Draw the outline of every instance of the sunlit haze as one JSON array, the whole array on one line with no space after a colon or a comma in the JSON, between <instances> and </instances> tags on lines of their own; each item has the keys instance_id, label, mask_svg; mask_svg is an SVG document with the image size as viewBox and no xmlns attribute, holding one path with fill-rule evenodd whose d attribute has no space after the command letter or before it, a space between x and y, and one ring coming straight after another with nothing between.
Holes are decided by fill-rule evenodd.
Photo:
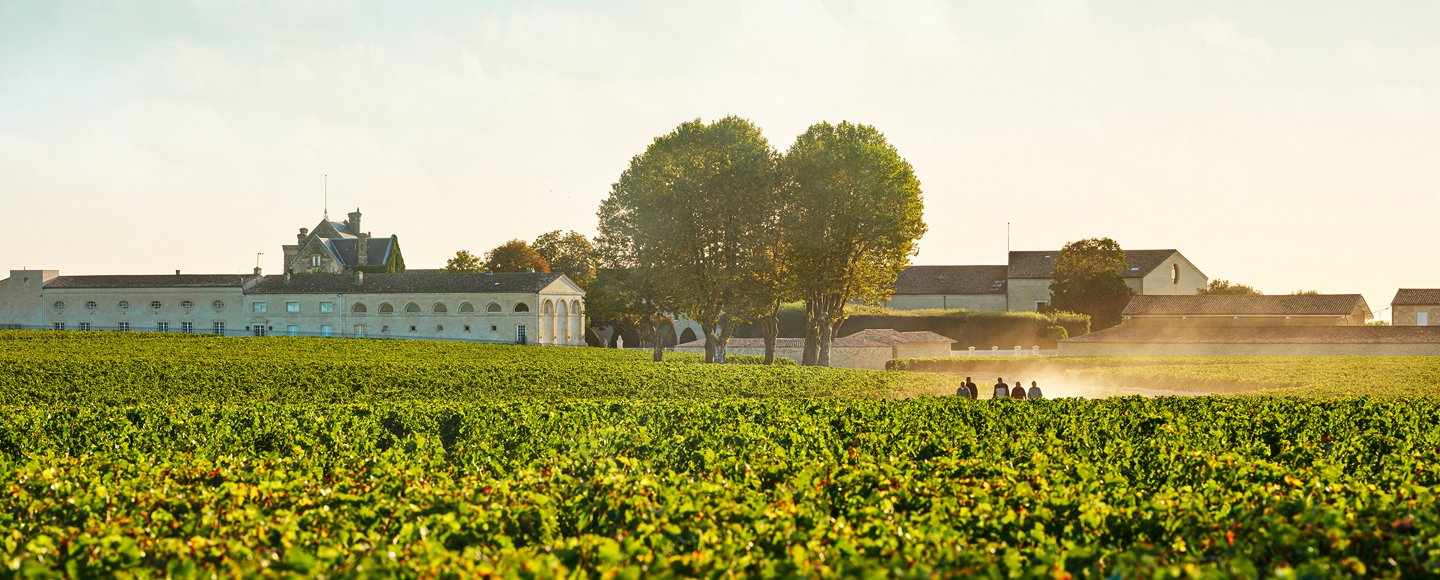
<instances>
[{"instance_id":1,"label":"sunlit haze","mask_svg":"<svg viewBox=\"0 0 1440 580\"><path fill-rule=\"evenodd\" d=\"M739 115L753 120L781 152L813 122L849 120L877 126L914 166L923 186L928 233L921 241L917 264L1004 264L1008 221L1015 249L1051 249L1078 238L1109 235L1128 248L1176 248L1208 275L1253 285L1269 294L1309 288L1329 293L1363 292L1380 319L1397 287L1440 287L1440 33L1440 2L1066 2L1062 1L888 2L454 2L53 2L0 0L0 214L8 243L0 247L0 270L47 267L67 274L247 272L256 264L278 273L281 246L321 218L326 173L332 218L361 207L367 231L398 236L409 268L436 268L459 249L478 251L559 228L595 233L595 210L631 157L683 120Z\"/></svg>"}]
</instances>

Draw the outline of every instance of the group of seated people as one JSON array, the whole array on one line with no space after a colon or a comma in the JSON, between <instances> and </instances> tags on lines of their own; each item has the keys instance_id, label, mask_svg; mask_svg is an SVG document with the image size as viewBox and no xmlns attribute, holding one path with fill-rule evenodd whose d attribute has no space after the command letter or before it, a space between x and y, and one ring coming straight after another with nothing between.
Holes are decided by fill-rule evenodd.
<instances>
[{"instance_id":1,"label":"group of seated people","mask_svg":"<svg viewBox=\"0 0 1440 580\"><path fill-rule=\"evenodd\" d=\"M1009 398L1014 399L1044 399L1043 394L1036 381L1032 381L1027 392L1022 381L1016 380L1013 389L1002 378L997 378L992 395L992 400ZM978 386L967 376L961 386L957 389L956 396L962 396L971 399L978 399Z\"/></svg>"}]
</instances>

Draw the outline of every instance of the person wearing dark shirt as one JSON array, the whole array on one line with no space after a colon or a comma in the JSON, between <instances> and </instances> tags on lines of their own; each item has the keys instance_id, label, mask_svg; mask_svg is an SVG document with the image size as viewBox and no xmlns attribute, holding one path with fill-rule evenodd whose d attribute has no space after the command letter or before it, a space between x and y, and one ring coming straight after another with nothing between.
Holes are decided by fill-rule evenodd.
<instances>
[{"instance_id":1,"label":"person wearing dark shirt","mask_svg":"<svg viewBox=\"0 0 1440 580\"><path fill-rule=\"evenodd\" d=\"M1022 400L1027 398L1026 391L1021 381L1017 380L1009 396L1014 399L1018 399Z\"/></svg>"},{"instance_id":2,"label":"person wearing dark shirt","mask_svg":"<svg viewBox=\"0 0 1440 580\"><path fill-rule=\"evenodd\" d=\"M969 394L969 398L973 400L978 399L978 388L977 386L970 377L966 377L965 384Z\"/></svg>"}]
</instances>

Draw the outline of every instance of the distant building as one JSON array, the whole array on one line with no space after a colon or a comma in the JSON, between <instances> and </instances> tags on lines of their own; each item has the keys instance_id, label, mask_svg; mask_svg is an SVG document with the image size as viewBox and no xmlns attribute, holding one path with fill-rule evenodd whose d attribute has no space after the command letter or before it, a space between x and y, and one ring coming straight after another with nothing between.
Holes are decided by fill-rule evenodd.
<instances>
[{"instance_id":1,"label":"distant building","mask_svg":"<svg viewBox=\"0 0 1440 580\"><path fill-rule=\"evenodd\" d=\"M1363 326L1373 315L1364 298L1358 294L1341 294L1337 295L1241 295L1135 296L1122 312L1122 317L1131 325L1206 326Z\"/></svg>"},{"instance_id":2,"label":"distant building","mask_svg":"<svg viewBox=\"0 0 1440 580\"><path fill-rule=\"evenodd\" d=\"M1440 326L1440 289L1399 289L1391 303L1392 324L1396 326Z\"/></svg>"},{"instance_id":3,"label":"distant building","mask_svg":"<svg viewBox=\"0 0 1440 580\"><path fill-rule=\"evenodd\" d=\"M931 332L903 332L887 329L870 329L835 339L830 350L831 363L833 367L849 368L884 369L887 361L898 358L941 357L951 356L952 341L948 338ZM762 356L764 352L764 340L760 338L731 338L727 344L727 353L733 355L751 355ZM777 338L776 356L799 362L803 356L804 338ZM678 344L674 350L678 352L704 353L705 347L704 339Z\"/></svg>"},{"instance_id":4,"label":"distant building","mask_svg":"<svg viewBox=\"0 0 1440 580\"><path fill-rule=\"evenodd\" d=\"M313 230L300 227L297 237L297 244L282 246L284 272L301 273L334 273L363 271L373 273L400 273L406 271L404 260L399 247L397 236L375 238L361 229L361 213L358 208L343 222L333 222L326 214Z\"/></svg>"},{"instance_id":5,"label":"distant building","mask_svg":"<svg viewBox=\"0 0 1440 580\"><path fill-rule=\"evenodd\" d=\"M561 273L453 273L258 275L179 275L62 276L55 270L11 270L10 277L0 281L0 328L190 333L453 340L552 345L583 345L584 292Z\"/></svg>"},{"instance_id":6,"label":"distant building","mask_svg":"<svg viewBox=\"0 0 1440 580\"><path fill-rule=\"evenodd\" d=\"M912 266L901 272L896 281L892 298L884 304L889 308L901 310L938 309L963 309L994 312L1044 310L1049 306L1054 275L1054 261L1060 254L1055 251L1010 251L1008 265L968 266ZM1120 274L1127 284L1141 295L1193 295L1208 284L1208 277L1175 249L1159 250L1130 250L1125 252L1127 264Z\"/></svg>"}]
</instances>

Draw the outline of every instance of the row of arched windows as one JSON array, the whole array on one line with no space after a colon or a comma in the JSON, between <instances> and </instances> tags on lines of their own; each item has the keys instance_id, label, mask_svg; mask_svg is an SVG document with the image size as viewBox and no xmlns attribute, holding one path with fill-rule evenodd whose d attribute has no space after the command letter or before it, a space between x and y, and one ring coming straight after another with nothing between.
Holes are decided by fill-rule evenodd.
<instances>
[{"instance_id":1,"label":"row of arched windows","mask_svg":"<svg viewBox=\"0 0 1440 580\"><path fill-rule=\"evenodd\" d=\"M388 314L396 312L394 306L387 302L382 302L376 311L381 314ZM363 303L355 303L352 307L352 314L363 314L369 312L368 307ZM485 313L501 313L503 309L499 303L491 302L486 306ZM423 311L418 304L411 302L404 307L404 313L419 313ZM464 302L459 307L459 313L472 313L476 312L475 306L468 302ZM435 303L431 308L432 313L448 313L448 307L442 303ZM516 313L528 313L530 309L526 303L516 303L512 311Z\"/></svg>"}]
</instances>

